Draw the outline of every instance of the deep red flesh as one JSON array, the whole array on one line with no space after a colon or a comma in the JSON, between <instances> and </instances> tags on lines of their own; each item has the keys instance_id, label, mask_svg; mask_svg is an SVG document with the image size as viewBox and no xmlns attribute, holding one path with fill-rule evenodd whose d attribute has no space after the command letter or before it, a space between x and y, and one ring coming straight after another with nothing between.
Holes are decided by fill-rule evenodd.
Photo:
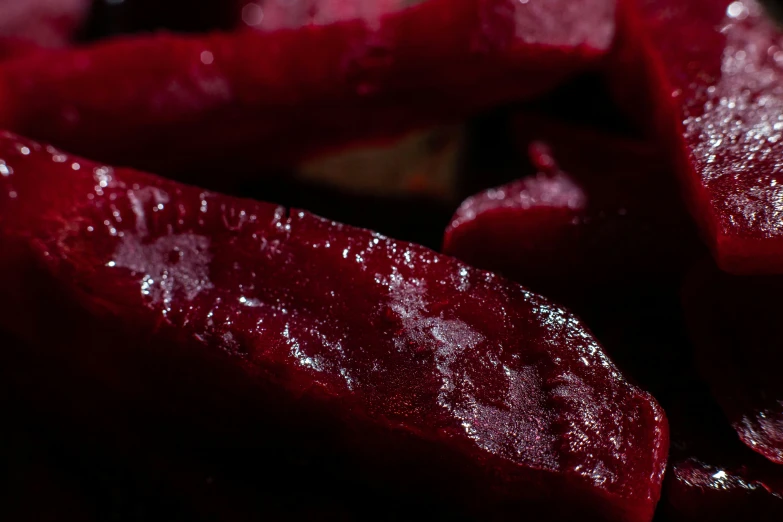
<instances>
[{"instance_id":1,"label":"deep red flesh","mask_svg":"<svg viewBox=\"0 0 783 522\"><path fill-rule=\"evenodd\" d=\"M615 74L617 89L629 108L639 114L646 125L656 128L668 145L678 169L693 214L710 244L715 258L722 269L735 273L783 273L783 228L780 208L783 148L783 73L783 34L755 0L696 0L685 2L670 0L623 0L620 4L620 42ZM644 99L644 91L651 91L650 101Z\"/></svg>"},{"instance_id":2,"label":"deep red flesh","mask_svg":"<svg viewBox=\"0 0 783 522\"><path fill-rule=\"evenodd\" d=\"M8 60L32 54L41 50L41 47L36 44L22 38L8 37L0 37L0 61Z\"/></svg>"},{"instance_id":3,"label":"deep red flesh","mask_svg":"<svg viewBox=\"0 0 783 522\"><path fill-rule=\"evenodd\" d=\"M690 227L667 168L654 148L647 145L577 128L536 117L521 117L517 123L516 134L520 152L528 156L526 163L534 174L501 187L489 189L466 200L458 210L445 234L444 251L480 268L498 272L547 295L579 294L586 288L600 287L609 282L656 279L678 274L699 249L698 239Z\"/></svg>"},{"instance_id":4,"label":"deep red flesh","mask_svg":"<svg viewBox=\"0 0 783 522\"><path fill-rule=\"evenodd\" d=\"M651 397L626 382L575 316L501 278L424 249L295 211L288 217L280 206L224 197L129 170L114 170L5 133L0 141L0 235L4 326L47 356L75 358L111 387L136 399L152 392L156 404L173 404L178 415L204 416L216 404L213 430L248 421L262 424L261 434L292 431L361 458L369 480L388 481L399 489L427 487L431 494L491 518L502 518L523 507L542 519L578 512L587 519L650 520L659 492L668 440L665 416Z\"/></svg>"},{"instance_id":5,"label":"deep red flesh","mask_svg":"<svg viewBox=\"0 0 783 522\"><path fill-rule=\"evenodd\" d=\"M783 288L783 281L779 277L763 276L733 276L723 273L709 263L694 270L690 277L684 293L685 310L696 351L698 367L740 438L747 446L776 463L783 464L783 383L779 376L779 369L783 363L783 353L780 349L780 335L776 324L783 310L779 297Z\"/></svg>"},{"instance_id":6,"label":"deep red flesh","mask_svg":"<svg viewBox=\"0 0 783 522\"><path fill-rule=\"evenodd\" d=\"M613 32L613 3L607 0L588 0L524 4L514 0L433 0L381 17L377 23L356 19L270 32L248 30L191 37L163 35L113 40L83 49L46 53L7 64L0 71L0 126L107 162L153 168L165 173L201 170L215 177L214 171L257 172L257 167L284 164L299 156L351 138L387 135L434 121L454 121L490 106L540 93L565 78L596 63L605 54Z\"/></svg>"}]
</instances>

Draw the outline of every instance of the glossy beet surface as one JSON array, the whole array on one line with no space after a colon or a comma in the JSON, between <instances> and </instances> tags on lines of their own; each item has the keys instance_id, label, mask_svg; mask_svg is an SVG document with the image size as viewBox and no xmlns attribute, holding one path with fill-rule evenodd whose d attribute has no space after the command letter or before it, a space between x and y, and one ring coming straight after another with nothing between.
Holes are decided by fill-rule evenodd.
<instances>
[{"instance_id":1,"label":"glossy beet surface","mask_svg":"<svg viewBox=\"0 0 783 522\"><path fill-rule=\"evenodd\" d=\"M695 0L687 2L668 0L624 0L621 4L621 35L616 76L627 105L637 112L647 110L645 126L655 125L669 145L689 197L691 209L711 247L718 263L724 270L736 273L783 273L783 227L781 220L781 191L783 152L783 35L755 0ZM652 91L653 105L638 98L646 88ZM642 62L646 64L646 75L636 70Z\"/></svg>"},{"instance_id":2,"label":"glossy beet surface","mask_svg":"<svg viewBox=\"0 0 783 522\"><path fill-rule=\"evenodd\" d=\"M783 464L783 385L777 373L783 361L777 320L783 310L780 301L783 282L779 277L760 276L744 277L727 275L708 263L694 270L690 277L684 293L685 309L696 350L699 369L709 384L716 398L741 439L747 446L776 463Z\"/></svg>"},{"instance_id":3,"label":"glossy beet surface","mask_svg":"<svg viewBox=\"0 0 783 522\"><path fill-rule=\"evenodd\" d=\"M488 518L504 518L522 509L546 520L577 512L586 519L650 520L658 495L669 440L664 414L651 397L627 383L576 317L514 284L419 247L276 206L225 197L128 170L114 170L5 133L0 141L0 236L3 300L3 325L48 357L67 356L134 400L152 393L151 405L173 404L177 414L210 419L210 429L219 430L247 420L260 424L261 439L289 432L311 439L301 449L320 444L358 458L357 472L396 488L420 490Z\"/></svg>"},{"instance_id":4,"label":"glossy beet surface","mask_svg":"<svg viewBox=\"0 0 783 522\"><path fill-rule=\"evenodd\" d=\"M4 65L0 72L0 126L98 159L193 177L196 170L214 177L214 170L257 173L258 167L284 164L320 148L352 138L391 134L433 121L459 120L483 108L540 93L569 76L592 65L605 54L613 33L613 3L607 0L590 0L523 4L515 0L432 0L384 16L372 23L361 18L272 32L247 30L188 37L163 34L110 41L82 49L41 54Z\"/></svg>"},{"instance_id":5,"label":"glossy beet surface","mask_svg":"<svg viewBox=\"0 0 783 522\"><path fill-rule=\"evenodd\" d=\"M522 117L517 120L516 137L520 153L527 155L526 166L533 174L501 187L489 189L466 200L458 210L445 234L443 251L476 266L501 273L547 295L561 296L565 293L613 282L676 274L699 249L698 240L680 203L669 172L654 149L647 145L534 117Z\"/></svg>"}]
</instances>

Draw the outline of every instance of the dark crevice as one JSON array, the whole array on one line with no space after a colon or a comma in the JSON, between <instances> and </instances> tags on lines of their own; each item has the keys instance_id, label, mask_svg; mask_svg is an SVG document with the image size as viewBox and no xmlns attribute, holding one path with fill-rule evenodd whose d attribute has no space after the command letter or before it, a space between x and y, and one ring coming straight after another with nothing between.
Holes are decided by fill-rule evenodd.
<instances>
[{"instance_id":1,"label":"dark crevice","mask_svg":"<svg viewBox=\"0 0 783 522\"><path fill-rule=\"evenodd\" d=\"M163 30L184 33L200 33L216 30L229 30L236 24L238 3L226 0L94 0L88 21L80 35L79 41L88 42L118 35L150 32Z\"/></svg>"},{"instance_id":2,"label":"dark crevice","mask_svg":"<svg viewBox=\"0 0 783 522\"><path fill-rule=\"evenodd\" d=\"M355 193L315 184L298 182L290 177L273 176L249 181L231 191L236 194L253 199L272 202L284 206L289 219L292 211L303 210L327 219L374 231L395 239L421 244L435 250L439 250L444 232L456 208L456 204L445 202L425 196L380 196Z\"/></svg>"},{"instance_id":3,"label":"dark crevice","mask_svg":"<svg viewBox=\"0 0 783 522\"><path fill-rule=\"evenodd\" d=\"M769 16L774 19L779 26L783 29L783 0L760 0L766 11Z\"/></svg>"}]
</instances>

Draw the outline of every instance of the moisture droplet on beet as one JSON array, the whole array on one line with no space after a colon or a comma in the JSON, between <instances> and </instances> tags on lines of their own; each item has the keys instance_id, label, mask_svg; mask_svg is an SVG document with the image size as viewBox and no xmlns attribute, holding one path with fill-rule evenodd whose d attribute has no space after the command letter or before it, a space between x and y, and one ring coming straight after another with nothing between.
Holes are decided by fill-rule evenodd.
<instances>
[{"instance_id":1,"label":"moisture droplet on beet","mask_svg":"<svg viewBox=\"0 0 783 522\"><path fill-rule=\"evenodd\" d=\"M576 516L581 520L650 521L658 498L669 443L666 416L651 396L628 383L579 320L567 311L511 282L420 247L281 207L218 195L145 174L66 157L57 150L6 133L0 135L0 156L14 173L0 179L0 264L3 273L1 323L45 358L64 358L80 364L111 389L196 422L201 430L226 431L230 439L248 435L259 452L268 440L281 441L274 451L304 452L309 447L336 452L353 467L352 475L401 494L418 492L485 519L505 519L523 512L539 520L560 520ZM173 249L182 253L174 263L170 256ZM249 423L253 430L231 429Z\"/></svg>"}]
</instances>

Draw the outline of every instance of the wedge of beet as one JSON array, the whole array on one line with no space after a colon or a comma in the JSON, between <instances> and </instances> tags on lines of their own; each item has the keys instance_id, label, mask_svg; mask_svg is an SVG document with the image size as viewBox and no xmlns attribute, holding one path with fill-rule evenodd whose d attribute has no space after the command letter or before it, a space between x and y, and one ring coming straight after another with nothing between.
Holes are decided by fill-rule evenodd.
<instances>
[{"instance_id":1,"label":"wedge of beet","mask_svg":"<svg viewBox=\"0 0 783 522\"><path fill-rule=\"evenodd\" d=\"M767 276L734 276L723 273L711 263L704 263L693 270L684 291L685 310L696 351L698 367L740 438L748 447L779 464L783 463L783 384L776 373L783 361L776 321L783 309L779 297L783 287L783 278Z\"/></svg>"},{"instance_id":2,"label":"wedge of beet","mask_svg":"<svg viewBox=\"0 0 783 522\"><path fill-rule=\"evenodd\" d=\"M647 128L654 128L666 143L679 172L692 212L722 269L739 274L783 273L783 227L780 220L781 174L779 167L783 153L783 90L780 85L783 57L780 47L783 34L756 0L697 0L686 2L670 0L623 0L620 4L620 35L614 74L616 91L627 107L636 114Z\"/></svg>"},{"instance_id":3,"label":"wedge of beet","mask_svg":"<svg viewBox=\"0 0 783 522\"><path fill-rule=\"evenodd\" d=\"M272 205L225 197L130 170L115 170L6 133L0 138L0 249L2 324L46 358L59 358L81 366L115 393L199 425L192 436L208 431L251 442L255 452L271 447L300 455L336 451L353 476L407 495L425 494L487 519L507 519L533 513L536 519L650 520L657 500L667 451L668 433L664 414L652 397L627 382L575 316L517 285L420 247Z\"/></svg>"},{"instance_id":4,"label":"wedge of beet","mask_svg":"<svg viewBox=\"0 0 783 522\"><path fill-rule=\"evenodd\" d=\"M307 153L351 139L393 135L431 122L456 121L485 108L541 93L577 72L594 66L604 57L613 33L613 1L586 0L530 5L513 0L432 0L382 16L372 23L364 19L339 20L325 25L308 25L297 30L242 31L195 36L160 35L111 40L85 48L41 54L4 65L0 72L0 126L105 161L192 176L196 170L214 177L214 170L257 173L260 167L285 165Z\"/></svg>"},{"instance_id":5,"label":"wedge of beet","mask_svg":"<svg viewBox=\"0 0 783 522\"><path fill-rule=\"evenodd\" d=\"M443 251L481 268L501 273L538 291L561 298L567 294L583 294L585 289L605 286L609 282L625 282L677 274L685 268L699 249L699 243L680 202L668 169L652 146L530 116L517 120L516 135L520 151L527 155L525 168L533 174L501 187L489 189L466 200L458 210L445 234Z\"/></svg>"}]
</instances>

